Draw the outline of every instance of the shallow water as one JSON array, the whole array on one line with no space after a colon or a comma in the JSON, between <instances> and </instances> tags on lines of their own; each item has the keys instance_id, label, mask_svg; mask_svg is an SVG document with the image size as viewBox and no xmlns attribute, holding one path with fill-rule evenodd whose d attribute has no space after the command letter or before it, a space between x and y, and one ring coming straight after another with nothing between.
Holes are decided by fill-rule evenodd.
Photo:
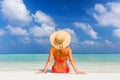
<instances>
[{"instance_id":1,"label":"shallow water","mask_svg":"<svg viewBox=\"0 0 120 80\"><path fill-rule=\"evenodd\" d=\"M73 57L79 70L85 71L88 72L120 72L120 54L73 54ZM44 66L46 63L48 56L48 54L0 54L0 71L17 70L22 70L20 71L29 70L31 71L40 69L42 70L44 67ZM74 71L71 65L70 64L68 60L68 63L71 68L71 72L73 72ZM52 67L49 67L49 71L50 69ZM53 61L54 63L54 60Z\"/></svg>"}]
</instances>

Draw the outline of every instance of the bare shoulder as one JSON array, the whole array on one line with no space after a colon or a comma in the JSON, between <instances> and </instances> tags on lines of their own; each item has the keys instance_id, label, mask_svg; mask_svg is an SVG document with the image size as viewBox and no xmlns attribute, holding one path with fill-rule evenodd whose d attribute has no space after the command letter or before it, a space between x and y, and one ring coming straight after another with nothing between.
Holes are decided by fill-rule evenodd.
<instances>
[{"instance_id":1,"label":"bare shoulder","mask_svg":"<svg viewBox=\"0 0 120 80\"><path fill-rule=\"evenodd\" d=\"M72 51L70 47L67 47L68 56L72 54Z\"/></svg>"},{"instance_id":2,"label":"bare shoulder","mask_svg":"<svg viewBox=\"0 0 120 80\"><path fill-rule=\"evenodd\" d=\"M55 49L52 47L51 46L50 51L53 51Z\"/></svg>"},{"instance_id":3,"label":"bare shoulder","mask_svg":"<svg viewBox=\"0 0 120 80\"><path fill-rule=\"evenodd\" d=\"M52 46L50 49L50 53L53 53L54 49Z\"/></svg>"}]
</instances>

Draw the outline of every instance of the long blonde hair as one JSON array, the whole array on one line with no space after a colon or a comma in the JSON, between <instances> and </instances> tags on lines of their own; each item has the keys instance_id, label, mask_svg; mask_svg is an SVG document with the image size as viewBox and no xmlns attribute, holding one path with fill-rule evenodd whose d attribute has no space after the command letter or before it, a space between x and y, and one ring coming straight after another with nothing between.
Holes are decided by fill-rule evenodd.
<instances>
[{"instance_id":1,"label":"long blonde hair","mask_svg":"<svg viewBox=\"0 0 120 80\"><path fill-rule=\"evenodd\" d=\"M59 49L53 48L53 56L55 57L62 58L66 58L68 55L68 47L67 47L63 49Z\"/></svg>"}]
</instances>

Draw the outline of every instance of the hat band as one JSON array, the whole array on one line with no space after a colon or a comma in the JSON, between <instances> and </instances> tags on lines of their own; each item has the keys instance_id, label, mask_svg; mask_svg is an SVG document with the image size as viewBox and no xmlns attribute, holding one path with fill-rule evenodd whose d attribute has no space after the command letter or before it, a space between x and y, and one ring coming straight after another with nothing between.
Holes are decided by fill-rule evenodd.
<instances>
[{"instance_id":1,"label":"hat band","mask_svg":"<svg viewBox=\"0 0 120 80\"><path fill-rule=\"evenodd\" d=\"M60 39L55 38L55 42L58 44L62 44L64 40L63 39L59 40Z\"/></svg>"},{"instance_id":2,"label":"hat band","mask_svg":"<svg viewBox=\"0 0 120 80\"><path fill-rule=\"evenodd\" d=\"M57 47L59 49L63 49L63 44L62 43L64 42L59 43L55 41L54 42L54 43Z\"/></svg>"},{"instance_id":3,"label":"hat band","mask_svg":"<svg viewBox=\"0 0 120 80\"><path fill-rule=\"evenodd\" d=\"M59 44L59 49L63 49L63 44L61 44L60 46Z\"/></svg>"}]
</instances>

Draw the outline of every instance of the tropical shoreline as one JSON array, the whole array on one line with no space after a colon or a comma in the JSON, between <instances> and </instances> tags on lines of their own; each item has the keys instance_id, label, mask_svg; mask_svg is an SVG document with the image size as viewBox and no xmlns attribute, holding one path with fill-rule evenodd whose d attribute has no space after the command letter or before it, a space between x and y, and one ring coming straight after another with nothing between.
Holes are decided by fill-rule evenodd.
<instances>
[{"instance_id":1,"label":"tropical shoreline","mask_svg":"<svg viewBox=\"0 0 120 80\"><path fill-rule=\"evenodd\" d=\"M120 80L120 73L88 73L83 75L81 74L82 75L78 74L80 75L73 73L62 73L64 74L58 73L50 73L50 72L43 74L35 74L35 71L18 71L20 72L16 71L1 71L0 74L0 79L3 80L17 80L15 79L20 80Z\"/></svg>"}]
</instances>

